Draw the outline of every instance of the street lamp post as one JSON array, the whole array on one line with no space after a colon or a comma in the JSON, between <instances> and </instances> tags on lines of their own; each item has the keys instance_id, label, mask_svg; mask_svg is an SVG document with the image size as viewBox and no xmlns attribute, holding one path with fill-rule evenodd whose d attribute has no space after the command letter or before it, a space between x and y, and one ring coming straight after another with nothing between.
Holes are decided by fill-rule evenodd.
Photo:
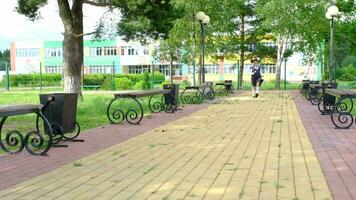
<instances>
[{"instance_id":1,"label":"street lamp post","mask_svg":"<svg viewBox=\"0 0 356 200\"><path fill-rule=\"evenodd\" d=\"M336 82L335 73L334 54L333 34L334 18L335 17L339 14L339 12L338 8L334 5L333 5L329 7L325 15L325 16L329 21L330 19L330 55L329 74L329 81L332 82L332 81Z\"/></svg>"},{"instance_id":2,"label":"street lamp post","mask_svg":"<svg viewBox=\"0 0 356 200\"><path fill-rule=\"evenodd\" d=\"M199 12L196 14L196 18L199 22L201 27L202 37L202 66L200 71L201 75L201 82L204 83L205 81L205 31L204 26L210 23L210 17L204 14L206 13L202 12Z\"/></svg>"}]
</instances>

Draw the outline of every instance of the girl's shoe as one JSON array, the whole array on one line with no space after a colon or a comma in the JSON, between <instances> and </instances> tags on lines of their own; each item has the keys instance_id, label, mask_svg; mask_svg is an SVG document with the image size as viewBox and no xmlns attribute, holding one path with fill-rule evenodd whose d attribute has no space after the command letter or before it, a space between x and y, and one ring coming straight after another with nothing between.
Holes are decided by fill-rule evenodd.
<instances>
[{"instance_id":1,"label":"girl's shoe","mask_svg":"<svg viewBox=\"0 0 356 200\"><path fill-rule=\"evenodd\" d=\"M255 96L257 98L259 95L257 92Z\"/></svg>"}]
</instances>

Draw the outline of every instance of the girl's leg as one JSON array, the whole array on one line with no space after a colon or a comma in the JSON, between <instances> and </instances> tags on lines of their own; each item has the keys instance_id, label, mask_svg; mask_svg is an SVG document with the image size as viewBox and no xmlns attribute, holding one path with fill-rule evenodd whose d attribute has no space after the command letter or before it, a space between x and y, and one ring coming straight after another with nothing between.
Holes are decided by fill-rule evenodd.
<instances>
[{"instance_id":1,"label":"girl's leg","mask_svg":"<svg viewBox=\"0 0 356 200\"><path fill-rule=\"evenodd\" d=\"M259 80L256 85L256 94L259 94L260 84Z\"/></svg>"},{"instance_id":2,"label":"girl's leg","mask_svg":"<svg viewBox=\"0 0 356 200\"><path fill-rule=\"evenodd\" d=\"M255 97L256 91L256 87L252 87L252 96Z\"/></svg>"}]
</instances>

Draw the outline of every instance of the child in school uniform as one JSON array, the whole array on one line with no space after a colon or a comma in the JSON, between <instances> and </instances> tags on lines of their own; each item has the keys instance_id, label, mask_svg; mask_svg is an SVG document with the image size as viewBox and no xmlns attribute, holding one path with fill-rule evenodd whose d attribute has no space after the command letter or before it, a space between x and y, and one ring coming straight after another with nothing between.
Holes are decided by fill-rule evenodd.
<instances>
[{"instance_id":1,"label":"child in school uniform","mask_svg":"<svg viewBox=\"0 0 356 200\"><path fill-rule=\"evenodd\" d=\"M261 66L259 64L260 60L258 57L254 57L251 61L253 64L254 65L250 67L251 78L252 88L252 96L253 98L257 98L259 95L259 93L260 87L263 81L262 77L263 75L263 70Z\"/></svg>"}]
</instances>

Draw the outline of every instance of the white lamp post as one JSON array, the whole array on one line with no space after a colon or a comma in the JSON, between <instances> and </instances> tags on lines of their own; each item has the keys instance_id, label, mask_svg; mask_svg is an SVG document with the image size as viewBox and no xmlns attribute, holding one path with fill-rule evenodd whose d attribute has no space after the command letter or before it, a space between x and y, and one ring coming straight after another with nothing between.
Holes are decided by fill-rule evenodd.
<instances>
[{"instance_id":1,"label":"white lamp post","mask_svg":"<svg viewBox=\"0 0 356 200\"><path fill-rule=\"evenodd\" d=\"M206 13L203 12L198 12L196 15L196 20L199 21L201 27L202 35L202 70L200 70L201 76L201 82L204 83L205 81L205 33L204 26L210 23L210 17L204 14Z\"/></svg>"},{"instance_id":2,"label":"white lamp post","mask_svg":"<svg viewBox=\"0 0 356 200\"><path fill-rule=\"evenodd\" d=\"M332 82L332 81L336 82L335 73L334 54L333 35L334 17L338 16L339 15L339 11L337 7L334 5L333 5L329 7L325 15L325 16L329 21L330 19L330 55L329 74L329 81Z\"/></svg>"}]
</instances>

